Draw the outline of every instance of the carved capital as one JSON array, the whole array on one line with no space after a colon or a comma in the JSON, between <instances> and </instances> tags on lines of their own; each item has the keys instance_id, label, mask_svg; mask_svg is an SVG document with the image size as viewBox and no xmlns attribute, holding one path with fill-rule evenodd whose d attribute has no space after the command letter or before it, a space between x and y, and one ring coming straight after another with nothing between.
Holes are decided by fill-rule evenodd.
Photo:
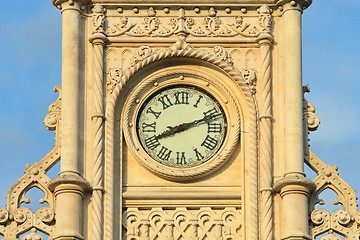
<instances>
[{"instance_id":1,"label":"carved capital","mask_svg":"<svg viewBox=\"0 0 360 240\"><path fill-rule=\"evenodd\" d=\"M300 10L300 11L304 10L310 6L312 2L312 0L279 0L277 3L278 6L282 6L283 11L292 10Z\"/></svg>"},{"instance_id":2,"label":"carved capital","mask_svg":"<svg viewBox=\"0 0 360 240\"><path fill-rule=\"evenodd\" d=\"M59 9L63 9L66 5L66 7L70 7L81 8L81 6L82 6L89 3L89 0L52 0L53 5Z\"/></svg>"},{"instance_id":3,"label":"carved capital","mask_svg":"<svg viewBox=\"0 0 360 240\"><path fill-rule=\"evenodd\" d=\"M274 186L274 190L279 193L283 197L284 195L293 193L304 194L308 196L309 197L312 191L313 192L316 188L316 184L304 177L300 175L289 175L275 182Z\"/></svg>"},{"instance_id":4,"label":"carved capital","mask_svg":"<svg viewBox=\"0 0 360 240\"><path fill-rule=\"evenodd\" d=\"M89 41L94 45L101 45L105 46L105 45L108 40L108 39L103 33L97 32L95 33L91 36L89 37Z\"/></svg>"},{"instance_id":5,"label":"carved capital","mask_svg":"<svg viewBox=\"0 0 360 240\"><path fill-rule=\"evenodd\" d=\"M49 189L55 193L55 195L59 193L59 192L70 191L75 192L82 195L85 193L83 192L89 191L91 188L89 183L87 180L80 176L75 174L63 174L51 181L49 185Z\"/></svg>"}]
</instances>

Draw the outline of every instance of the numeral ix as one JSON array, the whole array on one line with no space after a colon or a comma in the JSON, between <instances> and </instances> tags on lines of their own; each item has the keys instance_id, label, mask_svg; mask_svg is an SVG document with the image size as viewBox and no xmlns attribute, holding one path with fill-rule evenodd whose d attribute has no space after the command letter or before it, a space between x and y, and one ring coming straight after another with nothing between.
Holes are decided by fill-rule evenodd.
<instances>
[{"instance_id":1,"label":"numeral ix","mask_svg":"<svg viewBox=\"0 0 360 240\"><path fill-rule=\"evenodd\" d=\"M144 122L142 124L143 132L155 132L156 130L156 122L155 122L148 124Z\"/></svg>"}]
</instances>

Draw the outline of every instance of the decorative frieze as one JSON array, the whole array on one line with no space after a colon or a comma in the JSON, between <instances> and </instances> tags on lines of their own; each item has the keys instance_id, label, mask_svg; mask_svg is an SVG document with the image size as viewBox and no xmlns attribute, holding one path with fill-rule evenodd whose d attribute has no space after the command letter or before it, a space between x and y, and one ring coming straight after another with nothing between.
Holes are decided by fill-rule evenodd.
<instances>
[{"instance_id":1,"label":"decorative frieze","mask_svg":"<svg viewBox=\"0 0 360 240\"><path fill-rule=\"evenodd\" d=\"M202 207L197 209L177 208L172 209L154 208L148 210L144 210L136 208L129 208L124 211L123 216L124 221L123 226L126 232L124 235L124 239L157 239L161 240L178 239L230 239L237 240L241 239L241 228L242 226L240 209L236 208L226 208L218 209Z\"/></svg>"},{"instance_id":2,"label":"decorative frieze","mask_svg":"<svg viewBox=\"0 0 360 240\"><path fill-rule=\"evenodd\" d=\"M271 17L269 8L262 7L258 9L258 17L249 17L245 15L247 11L243 9L239 11L233 11L229 8L223 9L219 13L216 8L210 7L205 14L199 10L193 10L180 8L178 9L172 9L166 8L163 12L151 7L147 9L125 10L123 8L111 11L106 18L107 22L104 27L104 17L103 13L98 6L98 11L94 11L93 15L94 27L94 32L102 31L103 25L106 36L111 37L127 36L130 37L168 37L176 35L180 32L185 32L188 36L197 38L212 37L233 37L240 36L246 38L255 38L259 36L262 31L270 32Z\"/></svg>"}]
</instances>

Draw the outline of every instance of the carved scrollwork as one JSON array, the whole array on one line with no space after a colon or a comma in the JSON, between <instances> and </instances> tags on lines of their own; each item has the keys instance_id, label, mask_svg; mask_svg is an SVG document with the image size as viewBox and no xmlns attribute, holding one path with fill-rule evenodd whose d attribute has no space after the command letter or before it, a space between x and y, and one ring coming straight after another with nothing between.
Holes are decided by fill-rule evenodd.
<instances>
[{"instance_id":1,"label":"carved scrollwork","mask_svg":"<svg viewBox=\"0 0 360 240\"><path fill-rule=\"evenodd\" d=\"M60 93L57 100L49 106L48 110L49 112L44 121L44 122L48 130L56 130L55 146L47 155L38 162L31 165L25 165L26 170L24 175L15 182L8 191L7 202L7 209L0 208L0 225L5 225L5 227L0 226L0 235L4 236L5 239L15 239L21 234L25 233L32 228L34 228L50 236L53 232L55 212L54 214L55 197L48 187L51 180L46 174L60 159L60 143L59 138L61 115L61 87L55 87L55 91ZM32 199L25 196L29 191L35 188L41 191L44 195L38 202L40 204L47 203L48 207L39 208L35 214L29 209L20 205L30 203ZM23 239L37 239L35 233L31 233L24 236Z\"/></svg>"},{"instance_id":2,"label":"carved scrollwork","mask_svg":"<svg viewBox=\"0 0 360 240\"><path fill-rule=\"evenodd\" d=\"M48 107L48 113L44 119L44 121L43 121L47 129L52 131L55 130L57 125L58 125L61 111L61 88L60 86L56 86L54 89L54 91L59 93L59 96L57 100Z\"/></svg>"},{"instance_id":3,"label":"carved scrollwork","mask_svg":"<svg viewBox=\"0 0 360 240\"><path fill-rule=\"evenodd\" d=\"M54 210L48 207L44 207L39 209L38 210L35 215L36 219L40 220L46 224L50 224L54 219L55 215Z\"/></svg>"},{"instance_id":4,"label":"carved scrollwork","mask_svg":"<svg viewBox=\"0 0 360 240\"><path fill-rule=\"evenodd\" d=\"M307 123L308 129L309 131L313 131L317 130L318 127L320 123L320 119L318 117L315 113L315 109L314 105L307 101Z\"/></svg>"},{"instance_id":5,"label":"carved scrollwork","mask_svg":"<svg viewBox=\"0 0 360 240\"><path fill-rule=\"evenodd\" d=\"M114 37L122 35L131 30L136 24L134 23L129 23L129 21L128 17L124 16L120 16L122 17L117 18L115 23L112 23L111 26L108 27L106 31L106 35L109 37Z\"/></svg>"},{"instance_id":6,"label":"carved scrollwork","mask_svg":"<svg viewBox=\"0 0 360 240\"><path fill-rule=\"evenodd\" d=\"M225 62L226 62L231 65L233 65L233 61L231 57L223 46L219 45L217 46L215 46L213 50L214 55L215 55L220 59Z\"/></svg>"},{"instance_id":7,"label":"carved scrollwork","mask_svg":"<svg viewBox=\"0 0 360 240\"><path fill-rule=\"evenodd\" d=\"M96 4L93 8L93 19L94 33L103 33L104 31L105 16L104 12L105 12L104 8L100 4Z\"/></svg>"},{"instance_id":8,"label":"carved scrollwork","mask_svg":"<svg viewBox=\"0 0 360 240\"><path fill-rule=\"evenodd\" d=\"M189 209L185 208L177 208L165 210L161 208L155 208L148 210L140 210L136 208L129 208L124 213L124 217L127 221L123 223L123 225L126 231L126 236L130 239L157 239L161 240L176 239L202 239L206 238L227 239L240 239L241 215L239 209L233 208L214 209L210 208Z\"/></svg>"},{"instance_id":9,"label":"carved scrollwork","mask_svg":"<svg viewBox=\"0 0 360 240\"><path fill-rule=\"evenodd\" d=\"M107 87L107 91L111 94L118 83L120 83L121 79L121 78L123 75L123 71L119 68L110 68L108 74L107 82L106 83Z\"/></svg>"},{"instance_id":10,"label":"carved scrollwork","mask_svg":"<svg viewBox=\"0 0 360 240\"><path fill-rule=\"evenodd\" d=\"M256 26L250 27L251 24L245 23L242 17L238 16L234 18L234 23L227 23L225 24L223 20L219 17L213 16L209 16L204 19L202 23L192 18L186 18L185 25L190 35L196 37L233 37L239 35L245 37L255 37L259 36L259 32Z\"/></svg>"},{"instance_id":11,"label":"carved scrollwork","mask_svg":"<svg viewBox=\"0 0 360 240\"><path fill-rule=\"evenodd\" d=\"M0 224L4 224L8 221L9 217L9 212L4 208L0 208Z\"/></svg>"},{"instance_id":12,"label":"carved scrollwork","mask_svg":"<svg viewBox=\"0 0 360 240\"><path fill-rule=\"evenodd\" d=\"M25 222L29 217L30 219L32 214L31 211L27 208L18 208L13 215L14 220L18 223L20 224Z\"/></svg>"},{"instance_id":13,"label":"carved scrollwork","mask_svg":"<svg viewBox=\"0 0 360 240\"><path fill-rule=\"evenodd\" d=\"M138 50L137 55L132 59L131 66L133 66L142 61L153 54L153 50L148 46L141 46Z\"/></svg>"},{"instance_id":14,"label":"carved scrollwork","mask_svg":"<svg viewBox=\"0 0 360 240\"><path fill-rule=\"evenodd\" d=\"M310 206L314 208L317 203L324 204L323 200L319 199L319 194L323 192L324 190L329 189L333 190L338 196L338 199L332 203L335 204L341 204L344 209L337 210L331 213L323 209L312 209L311 216L312 229L311 227L313 239L314 239L318 236L325 234L321 239L342 239L332 233L335 232L347 239L358 239L359 235L360 219L360 213L356 208L356 198L354 190L338 175L337 168L324 163L314 154L310 151L310 158L307 162L310 168L316 172L318 176L313 181L316 185L316 189L311 198L311 202Z\"/></svg>"},{"instance_id":15,"label":"carved scrollwork","mask_svg":"<svg viewBox=\"0 0 360 240\"><path fill-rule=\"evenodd\" d=\"M241 69L240 72L247 84L251 90L251 93L254 94L256 93L256 86L257 82L256 71L251 69Z\"/></svg>"},{"instance_id":16,"label":"carved scrollwork","mask_svg":"<svg viewBox=\"0 0 360 240\"><path fill-rule=\"evenodd\" d=\"M109 37L115 37L123 35L133 37L169 37L181 33L194 37L234 37L239 35L244 37L255 38L260 35L259 27L264 31L270 32L270 26L272 22L272 18L269 12L269 8L263 7L259 9L260 19L259 23L255 25L244 20L243 16L223 17L217 16L217 10L213 7L209 8L207 17L191 16L185 16L185 12L183 8L179 8L178 17L158 16L154 7L150 7L147 11L147 16L140 18L137 16L129 16L122 12L119 17L112 17L106 29L105 34ZM99 13L94 15L94 31L101 30L101 14L98 10Z\"/></svg>"},{"instance_id":17,"label":"carved scrollwork","mask_svg":"<svg viewBox=\"0 0 360 240\"><path fill-rule=\"evenodd\" d=\"M259 21L261 28L261 32L269 33L271 32L272 22L274 20L272 20L270 8L266 5L262 5L259 9Z\"/></svg>"}]
</instances>

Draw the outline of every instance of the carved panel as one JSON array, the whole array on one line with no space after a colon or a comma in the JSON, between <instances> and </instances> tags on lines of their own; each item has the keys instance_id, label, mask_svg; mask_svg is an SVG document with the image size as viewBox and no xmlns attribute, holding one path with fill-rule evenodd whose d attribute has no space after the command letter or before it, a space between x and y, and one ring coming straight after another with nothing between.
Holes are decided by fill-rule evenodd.
<instances>
[{"instance_id":1,"label":"carved panel","mask_svg":"<svg viewBox=\"0 0 360 240\"><path fill-rule=\"evenodd\" d=\"M206 208L189 209L185 208L166 209L160 208L154 208L147 210L143 210L136 208L128 208L123 214L123 218L127 220L123 224L125 234L124 235L124 239L150 239L167 240L172 239L176 240L201 239L241 239L241 225L242 227L240 209L236 208L224 208L220 209Z\"/></svg>"},{"instance_id":2,"label":"carved panel","mask_svg":"<svg viewBox=\"0 0 360 240\"><path fill-rule=\"evenodd\" d=\"M129 36L130 37L169 37L181 32L185 33L192 37L231 37L240 36L248 38L255 38L259 36L260 30L266 28L263 26L268 20L267 15L262 14L258 17L254 18L243 18L244 14L239 11L232 13L231 9L224 10L218 10L213 7L206 9L169 9L161 11L150 6L148 9L137 9L127 10L120 8L116 11L109 11L107 23L105 29L105 34L109 37ZM102 16L97 13L94 18L94 32L99 31L102 19Z\"/></svg>"}]
</instances>

